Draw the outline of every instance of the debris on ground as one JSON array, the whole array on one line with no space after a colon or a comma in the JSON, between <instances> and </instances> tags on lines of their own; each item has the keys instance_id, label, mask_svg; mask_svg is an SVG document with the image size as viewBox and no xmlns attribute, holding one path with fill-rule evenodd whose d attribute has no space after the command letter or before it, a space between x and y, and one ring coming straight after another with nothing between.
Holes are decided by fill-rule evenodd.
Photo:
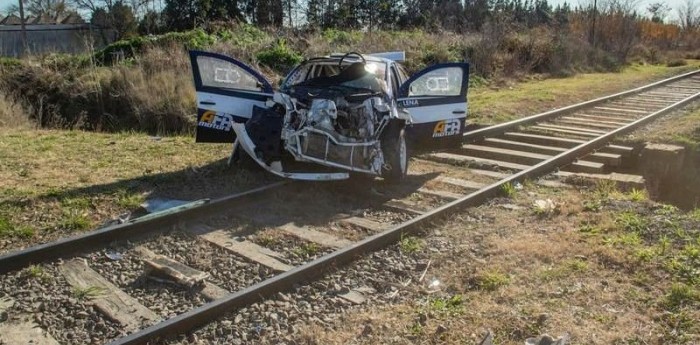
<instances>
[{"instance_id":1,"label":"debris on ground","mask_svg":"<svg viewBox=\"0 0 700 345\"><path fill-rule=\"evenodd\" d=\"M555 339L551 335L545 334L535 338L529 338L525 340L525 345L566 345L568 342L570 337L568 333L567 333Z\"/></svg>"}]
</instances>

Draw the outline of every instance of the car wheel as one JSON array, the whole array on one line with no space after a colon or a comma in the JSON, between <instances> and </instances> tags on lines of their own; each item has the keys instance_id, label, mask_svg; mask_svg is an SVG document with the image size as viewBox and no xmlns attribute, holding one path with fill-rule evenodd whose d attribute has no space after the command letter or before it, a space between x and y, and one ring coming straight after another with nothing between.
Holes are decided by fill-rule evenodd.
<instances>
[{"instance_id":1,"label":"car wheel","mask_svg":"<svg viewBox=\"0 0 700 345\"><path fill-rule=\"evenodd\" d=\"M385 166L382 172L382 177L391 182L397 182L401 181L406 177L408 166L408 154L405 137L405 131L401 123L391 123L386 130L382 144L385 163Z\"/></svg>"}]
</instances>

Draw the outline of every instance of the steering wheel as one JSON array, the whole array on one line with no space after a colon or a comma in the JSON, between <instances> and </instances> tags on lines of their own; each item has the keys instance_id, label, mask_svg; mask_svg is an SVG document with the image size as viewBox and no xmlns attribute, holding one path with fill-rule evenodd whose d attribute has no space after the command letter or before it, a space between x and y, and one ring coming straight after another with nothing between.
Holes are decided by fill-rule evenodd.
<instances>
[{"instance_id":1,"label":"steering wheel","mask_svg":"<svg viewBox=\"0 0 700 345\"><path fill-rule=\"evenodd\" d=\"M338 65L340 71L344 70L342 63L346 57L347 58L349 56L354 55L358 56L362 61L363 64L366 64L366 61L364 57L360 54L356 52L350 52L343 55L338 64Z\"/></svg>"}]
</instances>

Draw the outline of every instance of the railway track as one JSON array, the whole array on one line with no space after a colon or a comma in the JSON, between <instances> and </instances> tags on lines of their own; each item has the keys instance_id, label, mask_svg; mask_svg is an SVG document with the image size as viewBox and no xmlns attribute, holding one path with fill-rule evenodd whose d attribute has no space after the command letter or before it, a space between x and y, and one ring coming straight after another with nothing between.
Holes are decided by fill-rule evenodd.
<instances>
[{"instance_id":1,"label":"railway track","mask_svg":"<svg viewBox=\"0 0 700 345\"><path fill-rule=\"evenodd\" d=\"M313 280L333 269L397 241L404 235L419 232L436 220L501 194L503 185L535 178L557 170L559 175L603 176L624 164L632 153L632 148L611 144L612 138L626 133L700 97L700 70L622 93L467 133L462 147L455 151L427 154L420 157L424 171L404 186L386 187L382 194L356 193L346 186L329 193L343 194L348 208L335 207L336 215L327 217L325 224L296 224L292 213L284 214L283 206L300 201L293 198L301 183L281 182L215 200L203 200L92 232L0 256L0 273L9 274L37 263L54 262L67 285L87 296L92 287L100 292L89 297L95 311L123 329L121 336L111 336L112 344L142 344L188 332L233 311L292 288L296 284ZM110 260L87 261L91 254L125 241L131 259L143 263L156 278L186 288L199 298L190 309L165 316L155 312L125 291L123 280L104 273L122 259L123 253L110 253ZM255 284L233 283L156 251L153 234L169 231L175 226L194 239L184 245L210 247L215 258L227 257L245 267L254 266L258 273ZM253 223L302 244L308 253L292 255L252 229L232 228L226 225L231 218L208 222L214 216L248 207L247 211L230 214L242 224ZM47 331L42 334L18 331L10 338L0 338L8 344L25 342L27 333L48 344L57 343ZM10 325L16 330L37 329L36 321L25 310L25 315ZM281 213L273 222L261 214ZM0 332L9 326L8 322L0 322ZM313 203L300 208L314 208Z\"/></svg>"}]
</instances>

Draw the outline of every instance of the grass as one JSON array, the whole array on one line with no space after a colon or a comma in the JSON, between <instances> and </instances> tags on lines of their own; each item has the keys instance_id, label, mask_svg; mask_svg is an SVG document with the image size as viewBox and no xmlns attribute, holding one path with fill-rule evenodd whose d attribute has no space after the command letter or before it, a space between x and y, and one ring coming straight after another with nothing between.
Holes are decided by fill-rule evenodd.
<instances>
[{"instance_id":1,"label":"grass","mask_svg":"<svg viewBox=\"0 0 700 345\"><path fill-rule=\"evenodd\" d=\"M477 287L482 290L487 291L494 291L500 288L509 284L511 280L509 276L503 273L498 270L487 270L478 274L475 278Z\"/></svg>"},{"instance_id":2,"label":"grass","mask_svg":"<svg viewBox=\"0 0 700 345\"><path fill-rule=\"evenodd\" d=\"M73 297L83 301L91 300L97 298L101 296L106 292L104 288L99 287L95 286L88 286L86 287L77 287L73 288L72 293Z\"/></svg>"},{"instance_id":3,"label":"grass","mask_svg":"<svg viewBox=\"0 0 700 345\"><path fill-rule=\"evenodd\" d=\"M567 78L557 79L533 80L498 88L494 88L486 86L471 89L469 97L470 115L470 122L482 125L495 124L542 112L554 108L575 103L632 88L641 84L661 79L696 68L696 66L670 67L659 65L633 65L623 69L620 73L586 73ZM686 123L694 125L698 123L696 118L695 124L691 120Z\"/></svg>"},{"instance_id":4,"label":"grass","mask_svg":"<svg viewBox=\"0 0 700 345\"><path fill-rule=\"evenodd\" d=\"M30 238L35 235L35 231L32 227L23 225L17 225L7 218L0 215L0 238L11 237Z\"/></svg>"},{"instance_id":5,"label":"grass","mask_svg":"<svg viewBox=\"0 0 700 345\"><path fill-rule=\"evenodd\" d=\"M404 253L409 254L417 252L421 250L423 244L422 240L417 237L413 236L402 236L399 243L400 250Z\"/></svg>"},{"instance_id":6,"label":"grass","mask_svg":"<svg viewBox=\"0 0 700 345\"><path fill-rule=\"evenodd\" d=\"M508 197L509 198L513 198L516 194L517 191L513 183L508 182L502 185L501 186L501 190L504 196Z\"/></svg>"},{"instance_id":7,"label":"grass","mask_svg":"<svg viewBox=\"0 0 700 345\"><path fill-rule=\"evenodd\" d=\"M293 251L297 256L304 257L310 257L315 255L320 252L321 248L318 244L311 242L307 242L293 249Z\"/></svg>"},{"instance_id":8,"label":"grass","mask_svg":"<svg viewBox=\"0 0 700 345\"><path fill-rule=\"evenodd\" d=\"M630 211L626 211L619 214L615 220L615 223L623 229L623 230L640 234L645 232L648 228L648 223L646 219L642 216L634 212Z\"/></svg>"},{"instance_id":9,"label":"grass","mask_svg":"<svg viewBox=\"0 0 700 345\"><path fill-rule=\"evenodd\" d=\"M669 292L665 296L664 303L666 308L673 310L696 303L696 302L700 301L700 292L695 287L680 283L674 283L671 287Z\"/></svg>"},{"instance_id":10,"label":"grass","mask_svg":"<svg viewBox=\"0 0 700 345\"><path fill-rule=\"evenodd\" d=\"M434 313L438 313L459 314L463 312L465 307L463 297L461 294L457 294L450 297L439 297L433 298L428 300L428 311Z\"/></svg>"}]
</instances>

